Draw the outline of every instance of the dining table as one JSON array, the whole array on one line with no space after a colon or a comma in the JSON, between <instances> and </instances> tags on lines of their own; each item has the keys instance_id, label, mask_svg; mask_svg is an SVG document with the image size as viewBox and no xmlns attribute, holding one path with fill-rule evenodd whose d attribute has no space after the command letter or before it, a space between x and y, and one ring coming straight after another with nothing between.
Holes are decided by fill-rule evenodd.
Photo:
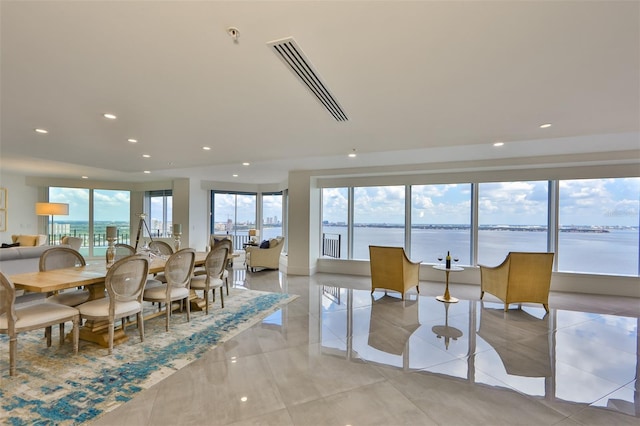
<instances>
[{"instance_id":1,"label":"dining table","mask_svg":"<svg viewBox=\"0 0 640 426\"><path fill-rule=\"evenodd\" d=\"M9 276L16 288L31 292L42 293L49 293L77 287L85 287L89 293L89 300L93 300L106 297L105 279L108 269L105 261L88 262L85 266L80 266L43 271L17 274ZM107 321L85 321L80 330L80 339L93 342L105 347L109 345ZM149 263L149 274L156 274L164 271L167 257L159 256L151 256ZM194 310L203 310L206 301L200 299L193 291L189 301ZM122 328L118 328L115 332L113 345L121 343L127 340L127 336ZM201 266L205 263L207 252L196 252L194 266Z\"/></svg>"}]
</instances>

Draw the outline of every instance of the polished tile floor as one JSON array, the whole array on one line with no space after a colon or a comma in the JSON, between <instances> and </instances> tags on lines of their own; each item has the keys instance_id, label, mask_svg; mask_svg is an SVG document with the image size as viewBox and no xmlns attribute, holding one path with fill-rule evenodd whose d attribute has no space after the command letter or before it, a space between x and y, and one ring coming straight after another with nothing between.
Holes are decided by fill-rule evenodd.
<instances>
[{"instance_id":1,"label":"polished tile floor","mask_svg":"<svg viewBox=\"0 0 640 426\"><path fill-rule=\"evenodd\" d=\"M378 291L371 296L368 277L320 274L311 277L287 276L276 271L249 273L237 268L234 272L234 287L298 294L299 298L252 328L231 339L127 403L93 422L97 425L374 425L640 425L639 338L640 299L555 293L550 296L551 312L546 315L541 305L514 305L506 315L497 299L485 294L485 302L479 301L479 287L453 284L450 292L461 301L446 305L433 298L443 292L443 283L422 282L420 296L412 292L403 303L395 294Z\"/></svg>"}]
</instances>

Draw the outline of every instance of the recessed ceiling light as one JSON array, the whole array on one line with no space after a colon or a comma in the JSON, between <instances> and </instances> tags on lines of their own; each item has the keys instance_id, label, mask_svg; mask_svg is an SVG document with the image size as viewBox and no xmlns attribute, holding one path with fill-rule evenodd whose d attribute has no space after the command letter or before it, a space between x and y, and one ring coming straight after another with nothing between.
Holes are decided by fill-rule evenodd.
<instances>
[{"instance_id":1,"label":"recessed ceiling light","mask_svg":"<svg viewBox=\"0 0 640 426\"><path fill-rule=\"evenodd\" d=\"M105 113L104 112L103 117L111 120L115 120L117 118L116 115L115 115L111 113Z\"/></svg>"},{"instance_id":2,"label":"recessed ceiling light","mask_svg":"<svg viewBox=\"0 0 640 426\"><path fill-rule=\"evenodd\" d=\"M149 158L152 156L148 154L143 154L142 157L145 158Z\"/></svg>"},{"instance_id":3,"label":"recessed ceiling light","mask_svg":"<svg viewBox=\"0 0 640 426\"><path fill-rule=\"evenodd\" d=\"M88 179L88 176L83 176L80 178L84 179Z\"/></svg>"},{"instance_id":4,"label":"recessed ceiling light","mask_svg":"<svg viewBox=\"0 0 640 426\"><path fill-rule=\"evenodd\" d=\"M211 147L207 146L203 146L202 149L206 151L212 150L211 149Z\"/></svg>"},{"instance_id":5,"label":"recessed ceiling light","mask_svg":"<svg viewBox=\"0 0 640 426\"><path fill-rule=\"evenodd\" d=\"M137 143L138 141L139 140L132 138L127 139L128 142L133 143Z\"/></svg>"},{"instance_id":6,"label":"recessed ceiling light","mask_svg":"<svg viewBox=\"0 0 640 426\"><path fill-rule=\"evenodd\" d=\"M352 152L347 155L349 156L347 157L354 158L358 155L356 155L356 151L354 148Z\"/></svg>"},{"instance_id":7,"label":"recessed ceiling light","mask_svg":"<svg viewBox=\"0 0 640 426\"><path fill-rule=\"evenodd\" d=\"M152 172L147 170L146 170L142 173L149 174Z\"/></svg>"},{"instance_id":8,"label":"recessed ceiling light","mask_svg":"<svg viewBox=\"0 0 640 426\"><path fill-rule=\"evenodd\" d=\"M544 124L543 124L538 127L542 128L548 128L552 126L552 124L548 123Z\"/></svg>"},{"instance_id":9,"label":"recessed ceiling light","mask_svg":"<svg viewBox=\"0 0 640 426\"><path fill-rule=\"evenodd\" d=\"M251 164L248 162L243 162L242 165L244 166L248 166Z\"/></svg>"},{"instance_id":10,"label":"recessed ceiling light","mask_svg":"<svg viewBox=\"0 0 640 426\"><path fill-rule=\"evenodd\" d=\"M235 177L238 177L238 174L234 174L231 176Z\"/></svg>"},{"instance_id":11,"label":"recessed ceiling light","mask_svg":"<svg viewBox=\"0 0 640 426\"><path fill-rule=\"evenodd\" d=\"M42 134L46 134L49 132L45 129L39 128L34 129L35 132Z\"/></svg>"},{"instance_id":12,"label":"recessed ceiling light","mask_svg":"<svg viewBox=\"0 0 640 426\"><path fill-rule=\"evenodd\" d=\"M500 147L504 145L504 142L496 142L492 144L494 145L492 146L496 147Z\"/></svg>"}]
</instances>

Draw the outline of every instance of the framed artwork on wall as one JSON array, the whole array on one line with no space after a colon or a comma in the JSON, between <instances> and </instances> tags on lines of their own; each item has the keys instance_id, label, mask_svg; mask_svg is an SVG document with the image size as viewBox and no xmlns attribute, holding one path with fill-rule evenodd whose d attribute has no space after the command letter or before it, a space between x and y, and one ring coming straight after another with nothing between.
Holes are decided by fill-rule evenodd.
<instances>
[{"instance_id":1,"label":"framed artwork on wall","mask_svg":"<svg viewBox=\"0 0 640 426\"><path fill-rule=\"evenodd\" d=\"M6 209L7 207L7 189L5 188L0 188L0 209Z\"/></svg>"},{"instance_id":2,"label":"framed artwork on wall","mask_svg":"<svg viewBox=\"0 0 640 426\"><path fill-rule=\"evenodd\" d=\"M6 231L7 217L7 210L3 209L4 210L0 210L0 232L2 232Z\"/></svg>"}]
</instances>

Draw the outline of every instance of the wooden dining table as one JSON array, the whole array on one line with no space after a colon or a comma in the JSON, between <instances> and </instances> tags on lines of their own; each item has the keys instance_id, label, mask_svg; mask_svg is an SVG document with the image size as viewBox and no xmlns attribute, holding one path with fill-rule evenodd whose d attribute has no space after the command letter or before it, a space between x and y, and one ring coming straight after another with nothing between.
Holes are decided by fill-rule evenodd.
<instances>
[{"instance_id":1,"label":"wooden dining table","mask_svg":"<svg viewBox=\"0 0 640 426\"><path fill-rule=\"evenodd\" d=\"M95 261L83 266L64 268L46 271L16 274L9 276L17 289L39 293L48 293L78 287L86 287L89 292L89 300L93 300L106 297L105 278L108 270L105 262ZM108 321L86 321L80 330L80 338L89 341L108 347ZM149 273L154 274L164 271L166 259L159 257L152 257L149 263ZM202 310L206 301L199 299L192 290L191 304L194 310ZM117 329L114 336L114 345L126 341L127 337L122 329ZM196 252L195 266L203 266L208 252Z\"/></svg>"}]
</instances>

